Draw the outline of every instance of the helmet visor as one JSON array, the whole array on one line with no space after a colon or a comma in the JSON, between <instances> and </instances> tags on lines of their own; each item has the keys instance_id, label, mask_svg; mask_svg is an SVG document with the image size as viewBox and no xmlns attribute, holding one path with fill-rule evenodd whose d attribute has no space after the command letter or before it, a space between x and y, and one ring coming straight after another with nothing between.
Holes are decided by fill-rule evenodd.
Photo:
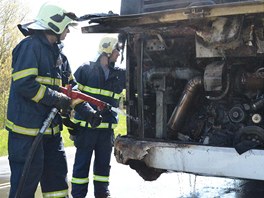
<instances>
[{"instance_id":1,"label":"helmet visor","mask_svg":"<svg viewBox=\"0 0 264 198\"><path fill-rule=\"evenodd\" d=\"M50 28L46 27L38 21L34 21L23 25L22 26L28 29L37 30L47 30Z\"/></svg>"}]
</instances>

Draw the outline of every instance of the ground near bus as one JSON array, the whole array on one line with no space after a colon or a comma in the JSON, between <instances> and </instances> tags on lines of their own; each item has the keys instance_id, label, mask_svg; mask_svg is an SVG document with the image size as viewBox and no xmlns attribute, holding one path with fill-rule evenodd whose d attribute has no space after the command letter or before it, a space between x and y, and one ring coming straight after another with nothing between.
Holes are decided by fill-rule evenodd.
<instances>
[{"instance_id":1,"label":"ground near bus","mask_svg":"<svg viewBox=\"0 0 264 198\"><path fill-rule=\"evenodd\" d=\"M149 182L145 181L133 170L128 167L128 166L117 163L113 155L111 163L111 177L110 188L113 198L187 198L259 198L264 198L264 182L256 181L248 181L220 178L196 176L190 174L178 173L167 173L163 174L155 181ZM10 188L9 179L10 174L7 157L0 157L0 198L7 198L9 189ZM68 160L69 172L69 180L71 179L71 175L74 156L75 148L73 147L67 147L66 152ZM88 198L92 198L93 196L92 184L89 188ZM40 188L36 194L36 198L41 198Z\"/></svg>"}]
</instances>

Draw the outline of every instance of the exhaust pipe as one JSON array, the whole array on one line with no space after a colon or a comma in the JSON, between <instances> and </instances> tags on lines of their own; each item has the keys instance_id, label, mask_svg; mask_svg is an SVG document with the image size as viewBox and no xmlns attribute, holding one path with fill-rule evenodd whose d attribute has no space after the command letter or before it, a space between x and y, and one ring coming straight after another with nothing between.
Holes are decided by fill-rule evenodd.
<instances>
[{"instance_id":1,"label":"exhaust pipe","mask_svg":"<svg viewBox=\"0 0 264 198\"><path fill-rule=\"evenodd\" d=\"M203 84L203 81L201 75L190 80L185 87L179 103L175 108L167 124L169 128L170 129L174 132L178 133L181 129L184 123L186 116L188 113L188 111L190 108L198 91L202 88Z\"/></svg>"}]
</instances>

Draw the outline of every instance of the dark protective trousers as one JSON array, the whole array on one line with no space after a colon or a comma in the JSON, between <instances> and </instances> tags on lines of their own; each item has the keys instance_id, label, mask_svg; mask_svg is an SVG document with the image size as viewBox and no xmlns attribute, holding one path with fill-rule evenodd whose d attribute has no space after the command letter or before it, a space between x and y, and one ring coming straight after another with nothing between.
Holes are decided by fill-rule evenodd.
<instances>
[{"instance_id":1,"label":"dark protective trousers","mask_svg":"<svg viewBox=\"0 0 264 198\"><path fill-rule=\"evenodd\" d=\"M107 178L107 181L99 181L93 178L94 188L94 193L95 197L105 197L110 194L108 188L109 184L110 164L113 142L114 134L112 129L87 129L82 128L79 133L76 137L75 142L76 149L75 160L73 170L73 178L79 179L84 182L72 182L72 193L73 198L85 198L88 191L88 184L91 179L89 176L89 171L91 163L92 156L94 151L94 159L93 174L100 177ZM87 179L85 182L85 177Z\"/></svg>"},{"instance_id":2,"label":"dark protective trousers","mask_svg":"<svg viewBox=\"0 0 264 198\"><path fill-rule=\"evenodd\" d=\"M39 182L40 182L43 193L51 193L66 192L68 188L67 179L67 166L66 157L62 141L61 134L59 133L55 135L44 135L43 138L38 147L32 161L29 173L26 179L20 198L34 198L35 192L37 188ZM11 169L11 177L10 181L11 185L10 191L9 198L15 197L15 195L28 153L31 147L34 137L24 135L16 134L18 133L9 132L8 148L10 169Z\"/></svg>"}]
</instances>

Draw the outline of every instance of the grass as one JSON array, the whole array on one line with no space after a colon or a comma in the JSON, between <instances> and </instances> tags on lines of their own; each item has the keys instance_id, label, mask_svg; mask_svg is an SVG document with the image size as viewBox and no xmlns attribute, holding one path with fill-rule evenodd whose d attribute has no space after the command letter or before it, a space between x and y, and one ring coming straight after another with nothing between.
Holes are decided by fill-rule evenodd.
<instances>
[{"instance_id":1,"label":"grass","mask_svg":"<svg viewBox=\"0 0 264 198\"><path fill-rule=\"evenodd\" d=\"M1 129L0 132L0 156L5 156L8 154L7 147L8 133L5 129ZM117 134L124 135L125 135L127 130L126 125L126 117L123 115L119 115L119 123L117 127L114 132L115 132L115 136L119 135ZM62 134L65 147L73 146L73 141L69 139L69 134L66 127L63 127L63 129Z\"/></svg>"},{"instance_id":2,"label":"grass","mask_svg":"<svg viewBox=\"0 0 264 198\"><path fill-rule=\"evenodd\" d=\"M0 156L4 156L7 155L7 145L8 133L5 129L1 129L0 132Z\"/></svg>"}]
</instances>

